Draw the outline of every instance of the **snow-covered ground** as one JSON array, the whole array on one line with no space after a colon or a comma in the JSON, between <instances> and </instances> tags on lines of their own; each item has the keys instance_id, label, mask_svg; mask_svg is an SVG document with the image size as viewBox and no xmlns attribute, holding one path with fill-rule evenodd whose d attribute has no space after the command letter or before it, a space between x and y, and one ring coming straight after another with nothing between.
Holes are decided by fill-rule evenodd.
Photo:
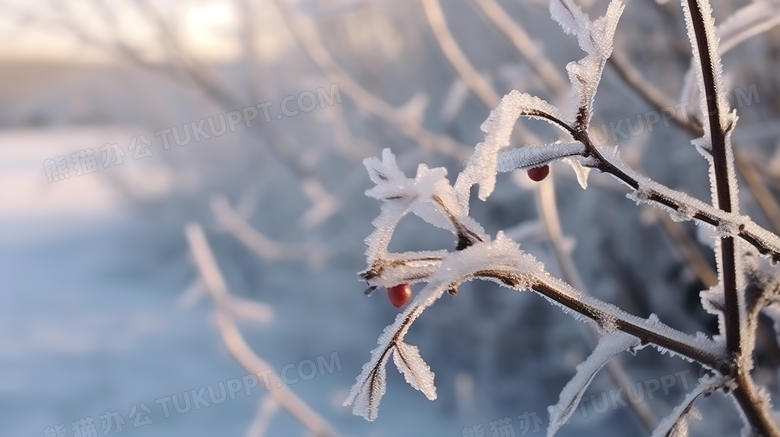
<instances>
[{"instance_id":1,"label":"snow-covered ground","mask_svg":"<svg viewBox=\"0 0 780 437\"><path fill-rule=\"evenodd\" d=\"M117 419L108 419L113 412L123 419L121 435L154 436L245 436L266 393L261 384L251 388L251 379L226 351L214 325L211 303L202 298L193 305L182 305L181 297L194 272L185 258L161 263L176 273L161 272L155 261L160 243L149 237L148 222L133 216L103 174L90 174L48 184L42 163L47 158L69 152L69 143L86 144L109 135L104 131L65 131L49 132L19 131L0 133L1 192L0 225L0 436L88 435L93 424L98 435L118 432ZM288 278L297 266L289 264L270 270L277 273L259 286L275 307L275 321L262 326L244 322L241 327L251 345L274 367L270 370L285 377L294 390L346 435L460 435L461 425L403 384L399 375L390 376L391 392L383 405L383 417L371 426L340 406L378 332L364 326L365 316L341 312L361 311L378 300L361 298L361 286L354 281L354 270L322 271L298 279L303 286L268 290ZM273 416L266 436L306 435L302 427L282 411ZM316 282L331 281L355 302L350 308L339 308ZM150 167L128 162L126 168L142 173ZM184 243L184 235L173 230L170 238ZM195 406L192 396L201 393L205 402ZM171 396L177 396L183 414L176 411ZM307 362L318 363L314 377ZM184 403L185 391L192 404L188 410ZM222 402L221 390L231 394ZM212 404L209 388L219 404Z\"/></svg>"}]
</instances>

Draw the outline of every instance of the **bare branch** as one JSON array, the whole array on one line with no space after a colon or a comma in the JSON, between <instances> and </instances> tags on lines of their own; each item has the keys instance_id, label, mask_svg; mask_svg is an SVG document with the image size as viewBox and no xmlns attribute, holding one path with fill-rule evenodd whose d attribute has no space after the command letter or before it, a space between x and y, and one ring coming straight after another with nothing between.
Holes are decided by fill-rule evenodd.
<instances>
[{"instance_id":1,"label":"bare branch","mask_svg":"<svg viewBox=\"0 0 780 437\"><path fill-rule=\"evenodd\" d=\"M257 373L272 369L271 365L254 353L244 339L231 316L229 293L227 286L214 258L203 230L199 224L191 223L186 228L185 233L197 268L215 304L218 328L227 348L237 361L249 372ZM267 378L268 385L266 388L276 401L305 427L316 436L326 437L338 435L327 421L319 415L301 399L274 373L268 373Z\"/></svg>"},{"instance_id":2,"label":"bare branch","mask_svg":"<svg viewBox=\"0 0 780 437\"><path fill-rule=\"evenodd\" d=\"M270 239L250 226L243 217L232 209L224 196L218 195L211 198L211 208L218 222L242 243L255 252L264 260L303 260L313 267L321 266L327 256L323 248L310 244L280 243Z\"/></svg>"},{"instance_id":3,"label":"bare branch","mask_svg":"<svg viewBox=\"0 0 780 437\"><path fill-rule=\"evenodd\" d=\"M445 136L430 132L413 120L409 120L399 109L395 108L372 94L354 80L338 65L322 42L322 38L315 25L307 18L303 17L291 6L280 0L274 0L290 30L310 57L332 82L339 84L340 89L350 96L359 107L397 129L411 139L417 142L422 146L461 159L468 157L470 153L464 146Z\"/></svg>"},{"instance_id":4,"label":"bare branch","mask_svg":"<svg viewBox=\"0 0 780 437\"><path fill-rule=\"evenodd\" d=\"M439 44L447 58L456 70L467 86L488 108L493 108L498 105L500 97L493 88L474 68L460 48L449 29L440 4L438 0L420 0L429 23Z\"/></svg>"},{"instance_id":5,"label":"bare branch","mask_svg":"<svg viewBox=\"0 0 780 437\"><path fill-rule=\"evenodd\" d=\"M568 84L552 63L537 49L536 45L530 38L520 24L511 18L496 0L473 0L499 30L505 34L515 47L536 71L538 76L554 94L561 95L569 88Z\"/></svg>"}]
</instances>

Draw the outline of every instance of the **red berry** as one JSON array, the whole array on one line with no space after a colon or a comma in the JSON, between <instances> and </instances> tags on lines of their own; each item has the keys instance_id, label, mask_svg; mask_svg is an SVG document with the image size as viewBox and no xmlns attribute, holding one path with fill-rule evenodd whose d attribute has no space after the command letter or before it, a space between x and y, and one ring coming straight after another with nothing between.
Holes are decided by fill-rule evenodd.
<instances>
[{"instance_id":1,"label":"red berry","mask_svg":"<svg viewBox=\"0 0 780 437\"><path fill-rule=\"evenodd\" d=\"M408 303L412 296L412 291L411 286L407 283L404 283L388 288L387 289L389 298L391 302L395 307L399 308L403 306Z\"/></svg>"},{"instance_id":2,"label":"red berry","mask_svg":"<svg viewBox=\"0 0 780 437\"><path fill-rule=\"evenodd\" d=\"M527 171L529 178L534 181L539 182L546 178L549 173L549 168L548 164L543 166L530 169Z\"/></svg>"}]
</instances>

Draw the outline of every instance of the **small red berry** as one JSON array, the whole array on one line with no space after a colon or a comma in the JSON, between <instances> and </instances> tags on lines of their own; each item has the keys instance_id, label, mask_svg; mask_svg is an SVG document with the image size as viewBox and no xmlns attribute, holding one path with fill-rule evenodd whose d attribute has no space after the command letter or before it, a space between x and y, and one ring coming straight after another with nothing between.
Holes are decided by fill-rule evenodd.
<instances>
[{"instance_id":1,"label":"small red berry","mask_svg":"<svg viewBox=\"0 0 780 437\"><path fill-rule=\"evenodd\" d=\"M411 286L407 283L404 283L388 288L387 289L389 298L391 302L395 307L399 308L403 306L408 303L412 296L412 291Z\"/></svg>"},{"instance_id":2,"label":"small red berry","mask_svg":"<svg viewBox=\"0 0 780 437\"><path fill-rule=\"evenodd\" d=\"M529 178L534 181L539 182L546 178L549 173L549 168L548 164L543 166L530 169L527 171Z\"/></svg>"}]
</instances>

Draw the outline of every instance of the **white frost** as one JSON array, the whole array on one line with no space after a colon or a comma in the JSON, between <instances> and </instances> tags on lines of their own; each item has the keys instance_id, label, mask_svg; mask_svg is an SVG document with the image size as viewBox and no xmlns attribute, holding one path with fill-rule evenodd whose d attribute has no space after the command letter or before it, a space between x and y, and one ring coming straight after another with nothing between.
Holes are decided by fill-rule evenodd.
<instances>
[{"instance_id":1,"label":"white frost","mask_svg":"<svg viewBox=\"0 0 780 437\"><path fill-rule=\"evenodd\" d=\"M651 437L688 437L688 419L693 418L700 419L699 413L693 405L697 398L703 394L707 396L723 386L725 380L721 377L717 377L705 376L699 380L699 385L690 393L686 397L682 404L675 408L675 410L660 423L653 433Z\"/></svg>"},{"instance_id":2,"label":"white frost","mask_svg":"<svg viewBox=\"0 0 780 437\"><path fill-rule=\"evenodd\" d=\"M713 164L711 124L725 135L725 148L730 201L733 212L738 212L737 183L733 160L733 153L730 140L731 133L737 122L736 111L731 112L722 75L722 64L718 50L719 41L716 35L716 28L711 7L708 0L697 0L704 24L706 41L698 41L694 28L691 12L687 1L683 0L682 4L689 38L691 43L694 68L699 88L699 99L700 113L704 115L701 119L704 132L704 137L691 141L697 149L710 163L710 175L713 205L718 206L718 195L716 189L715 173ZM705 91L704 68L713 73L718 112L711 118L709 114L708 102ZM710 65L702 66L701 62L699 44L705 46L710 59Z\"/></svg>"},{"instance_id":3,"label":"white frost","mask_svg":"<svg viewBox=\"0 0 780 437\"><path fill-rule=\"evenodd\" d=\"M388 256L387 248L396 225L402 217L411 212L417 215L427 222L455 233L457 232L451 216L457 219L471 231L484 239L488 238L482 228L474 221L467 217L468 212L456 200L454 191L446 178L446 169L442 168L429 169L425 164L419 164L415 179L407 178L397 165L395 157L389 148L382 151L382 161L375 157L365 159L364 163L371 179L377 186L366 191L366 195L383 201L382 212L372 223L377 229L365 240L368 246L366 253L369 264Z\"/></svg>"},{"instance_id":4,"label":"white frost","mask_svg":"<svg viewBox=\"0 0 780 437\"><path fill-rule=\"evenodd\" d=\"M576 99L575 112L569 116L568 122L576 123L577 128L587 130L592 116L593 103L605 64L612 52L614 35L618 21L623 12L624 6L619 0L614 0L610 3L606 15L592 22L576 3L572 0L551 0L550 5L551 15L563 28L566 32L577 36L580 48L589 54L583 60L567 64L570 79L576 91Z\"/></svg>"},{"instance_id":5,"label":"white frost","mask_svg":"<svg viewBox=\"0 0 780 437\"><path fill-rule=\"evenodd\" d=\"M513 90L502 98L498 106L490 112L489 116L481 126L481 130L486 133L485 140L477 145L474 154L469 160L466 167L460 174L454 186L461 207L467 210L470 196L470 188L475 184L479 184L479 198L484 201L491 195L494 189L499 157L499 153L510 145L512 132L515 124L521 115L542 119L555 124L553 120L543 117L543 114L561 121L562 116L556 108L544 100Z\"/></svg>"},{"instance_id":6,"label":"white frost","mask_svg":"<svg viewBox=\"0 0 780 437\"><path fill-rule=\"evenodd\" d=\"M562 425L566 423L577 408L584 393L598 371L610 360L618 354L626 350L632 349L632 352L640 347L641 342L638 338L621 332L615 332L601 337L595 349L587 359L577 366L575 375L566 385L561 392L558 404L548 407L550 422L547 431L547 437L552 437Z\"/></svg>"},{"instance_id":7,"label":"white frost","mask_svg":"<svg viewBox=\"0 0 780 437\"><path fill-rule=\"evenodd\" d=\"M558 143L540 146L515 148L504 152L499 155L497 169L498 173L505 173L520 169L526 170L548 164L557 160L572 156L579 155L585 152L585 148L583 144L578 142L563 144Z\"/></svg>"},{"instance_id":8,"label":"white frost","mask_svg":"<svg viewBox=\"0 0 780 437\"><path fill-rule=\"evenodd\" d=\"M404 338L414 320L428 307L434 303L452 285L473 279L475 275L484 270L511 272L518 277L518 289L529 289L533 282L533 277L545 274L542 265L532 256L521 252L517 244L499 232L494 241L477 243L463 250L450 253L442 259L440 267L427 279L428 283L417 295L405 311L399 314L394 323L386 328L378 340L378 345L371 353L371 359L364 366L344 405L353 405L353 413L362 416L371 422L377 418L379 404L385 392L385 365L390 354L398 354L400 349L402 356L394 356L394 361L409 383L415 388L421 391L430 399L435 399L436 395L433 383L433 374L419 355L416 347L403 343Z\"/></svg>"},{"instance_id":9,"label":"white frost","mask_svg":"<svg viewBox=\"0 0 780 437\"><path fill-rule=\"evenodd\" d=\"M406 382L416 389L424 393L429 400L435 400L437 396L434 384L434 374L420 356L419 351L417 347L399 341L396 345L394 356L394 362L399 371L404 374Z\"/></svg>"}]
</instances>

